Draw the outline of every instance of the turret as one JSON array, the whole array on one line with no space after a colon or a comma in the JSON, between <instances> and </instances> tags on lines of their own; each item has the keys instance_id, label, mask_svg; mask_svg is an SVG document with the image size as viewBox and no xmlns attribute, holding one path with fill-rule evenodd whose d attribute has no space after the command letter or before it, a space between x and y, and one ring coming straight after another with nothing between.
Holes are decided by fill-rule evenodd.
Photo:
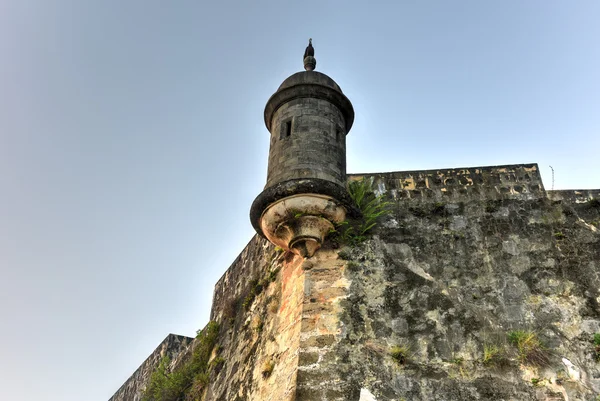
<instances>
[{"instance_id":1,"label":"turret","mask_svg":"<svg viewBox=\"0 0 600 401\"><path fill-rule=\"evenodd\" d=\"M296 73L286 79L268 101L264 113L265 124L270 133L270 145L267 180L264 191L253 202L250 214L252 224L258 233L276 245L305 257L311 257L322 244L326 235L339 223L344 220L351 207L345 186L346 176L346 137L353 123L354 113L352 105L341 89L330 77L314 70L316 61L310 40L303 59L305 71Z\"/></svg>"}]
</instances>

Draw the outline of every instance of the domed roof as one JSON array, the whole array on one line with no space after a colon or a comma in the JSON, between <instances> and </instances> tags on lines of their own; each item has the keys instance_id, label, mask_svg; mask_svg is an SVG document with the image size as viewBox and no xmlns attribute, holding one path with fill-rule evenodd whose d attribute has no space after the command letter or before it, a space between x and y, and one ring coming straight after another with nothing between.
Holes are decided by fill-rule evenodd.
<instances>
[{"instance_id":1,"label":"domed roof","mask_svg":"<svg viewBox=\"0 0 600 401\"><path fill-rule=\"evenodd\" d=\"M302 71L292 75L283 81L283 82L277 90L278 92L282 90L293 86L305 84L314 84L323 86L328 87L337 91L343 93L341 89L337 83L332 79L328 76L322 73L315 71Z\"/></svg>"},{"instance_id":2,"label":"domed roof","mask_svg":"<svg viewBox=\"0 0 600 401\"><path fill-rule=\"evenodd\" d=\"M276 92L271 96L266 105L264 114L265 124L270 132L271 130L272 117L275 111L283 104L289 101L300 98L312 98L325 100L335 105L344 115L346 123L346 132L349 132L354 120L354 111L351 103L343 93L338 84L328 76L322 73L311 70L296 73L285 79Z\"/></svg>"},{"instance_id":3,"label":"domed roof","mask_svg":"<svg viewBox=\"0 0 600 401\"><path fill-rule=\"evenodd\" d=\"M351 103L348 98L344 95L338 84L328 76L314 70L316 66L316 60L314 57L314 49L312 46L312 39L309 39L309 44L305 51L303 60L305 71L295 73L284 80L277 90L270 98L265 107L264 116L265 124L268 130L271 131L272 118L276 110L285 103L294 100L302 98L308 98L321 99L329 102L335 105L344 115L346 127L346 133L349 132L354 120L354 111Z\"/></svg>"}]
</instances>

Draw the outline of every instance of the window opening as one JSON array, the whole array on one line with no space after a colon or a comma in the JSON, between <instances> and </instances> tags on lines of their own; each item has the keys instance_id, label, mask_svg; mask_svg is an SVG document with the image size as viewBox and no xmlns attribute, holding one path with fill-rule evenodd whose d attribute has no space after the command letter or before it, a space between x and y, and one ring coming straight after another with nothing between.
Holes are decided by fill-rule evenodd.
<instances>
[{"instance_id":1,"label":"window opening","mask_svg":"<svg viewBox=\"0 0 600 401\"><path fill-rule=\"evenodd\" d=\"M283 122L280 129L280 139L283 139L290 136L291 135L292 127L292 120L290 119L288 120Z\"/></svg>"}]
</instances>

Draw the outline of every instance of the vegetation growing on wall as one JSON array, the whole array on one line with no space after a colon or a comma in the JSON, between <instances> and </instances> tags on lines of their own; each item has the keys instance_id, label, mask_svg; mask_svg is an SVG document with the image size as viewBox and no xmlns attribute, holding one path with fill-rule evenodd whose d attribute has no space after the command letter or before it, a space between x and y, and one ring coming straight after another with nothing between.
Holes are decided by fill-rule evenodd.
<instances>
[{"instance_id":1,"label":"vegetation growing on wall","mask_svg":"<svg viewBox=\"0 0 600 401\"><path fill-rule=\"evenodd\" d=\"M482 360L483 364L490 366L493 365L501 365L506 360L505 351L504 347L500 345L496 344L484 344L484 351Z\"/></svg>"},{"instance_id":2,"label":"vegetation growing on wall","mask_svg":"<svg viewBox=\"0 0 600 401\"><path fill-rule=\"evenodd\" d=\"M250 281L249 286L250 290L245 297L242 303L243 310L249 310L256 297L262 293L270 284L270 283L275 281L280 268L278 267L270 271L269 271L267 275L261 279L256 278Z\"/></svg>"},{"instance_id":3,"label":"vegetation growing on wall","mask_svg":"<svg viewBox=\"0 0 600 401\"><path fill-rule=\"evenodd\" d=\"M216 322L211 322L202 330L198 332L191 357L187 361L170 372L169 366L171 362L168 357L163 358L155 372L151 376L150 381L142 397L142 401L165 401L196 400L200 398L207 384L212 368L220 365L224 362L220 358L217 364L210 364L209 359L218 339L219 327Z\"/></svg>"},{"instance_id":4,"label":"vegetation growing on wall","mask_svg":"<svg viewBox=\"0 0 600 401\"><path fill-rule=\"evenodd\" d=\"M526 330L515 330L508 333L508 341L517 348L518 355L518 360L522 363L533 365L544 365L549 363L547 350L535 332Z\"/></svg>"},{"instance_id":5,"label":"vegetation growing on wall","mask_svg":"<svg viewBox=\"0 0 600 401\"><path fill-rule=\"evenodd\" d=\"M271 360L266 360L263 364L261 369L261 373L264 379L265 378L271 377L270 376L274 368L275 363Z\"/></svg>"},{"instance_id":6,"label":"vegetation growing on wall","mask_svg":"<svg viewBox=\"0 0 600 401\"><path fill-rule=\"evenodd\" d=\"M350 196L362 216L357 219L350 219L340 223L332 233L335 239L341 243L352 245L356 245L366 240L370 232L377 224L379 218L389 213L390 202L385 202L382 195L376 195L372 189L373 181L373 177L357 180L349 181L347 189Z\"/></svg>"},{"instance_id":7,"label":"vegetation growing on wall","mask_svg":"<svg viewBox=\"0 0 600 401\"><path fill-rule=\"evenodd\" d=\"M410 351L408 346L404 344L400 345L393 346L390 350L389 353L393 360L399 365L405 365L408 359Z\"/></svg>"}]
</instances>

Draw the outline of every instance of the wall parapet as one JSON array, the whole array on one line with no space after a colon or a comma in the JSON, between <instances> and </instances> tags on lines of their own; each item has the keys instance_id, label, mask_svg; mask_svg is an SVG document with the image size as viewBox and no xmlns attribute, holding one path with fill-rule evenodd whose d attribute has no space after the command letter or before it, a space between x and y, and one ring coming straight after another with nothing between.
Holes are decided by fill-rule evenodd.
<instances>
[{"instance_id":1,"label":"wall parapet","mask_svg":"<svg viewBox=\"0 0 600 401\"><path fill-rule=\"evenodd\" d=\"M547 191L548 198L554 201L564 201L572 203L585 203L590 201L593 199L600 199L600 189L586 189L582 190L553 190Z\"/></svg>"},{"instance_id":2,"label":"wall parapet","mask_svg":"<svg viewBox=\"0 0 600 401\"><path fill-rule=\"evenodd\" d=\"M348 179L355 180L364 177L373 177L375 189L380 193L388 192L395 199L414 199L444 201L463 201L475 199L533 199L545 197L545 191L537 163L527 164L458 168L452 168L429 170L403 171L384 173L350 174Z\"/></svg>"}]
</instances>

